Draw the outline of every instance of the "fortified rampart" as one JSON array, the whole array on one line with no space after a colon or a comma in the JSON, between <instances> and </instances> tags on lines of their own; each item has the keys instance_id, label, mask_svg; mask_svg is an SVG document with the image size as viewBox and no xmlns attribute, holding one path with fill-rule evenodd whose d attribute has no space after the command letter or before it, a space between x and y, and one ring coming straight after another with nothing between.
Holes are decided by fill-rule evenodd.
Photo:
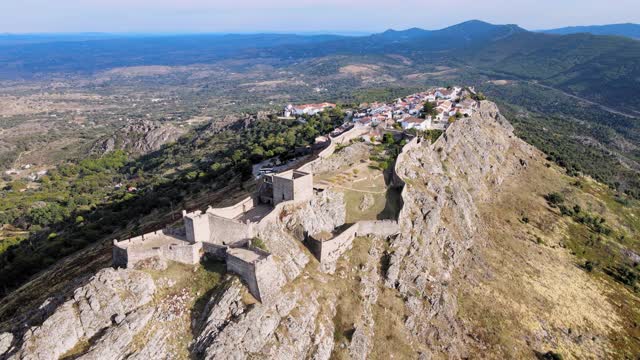
<instances>
[{"instance_id":1,"label":"fortified rampart","mask_svg":"<svg viewBox=\"0 0 640 360\"><path fill-rule=\"evenodd\" d=\"M277 216L275 209L279 208L280 204L307 201L313 197L313 174L297 170L290 170L267 177L269 181L263 183L270 185L271 194L263 194L248 197L231 206L223 208L210 208L204 213L197 211L190 213L183 212L187 240L191 242L205 242L205 251L219 253L219 247L210 245L225 246L256 237L259 225L265 223L264 219L274 220ZM274 208L271 204L275 204Z\"/></svg>"},{"instance_id":2,"label":"fortified rampart","mask_svg":"<svg viewBox=\"0 0 640 360\"><path fill-rule=\"evenodd\" d=\"M244 223L237 220L221 217L207 212L210 232L208 239L204 242L219 245L230 245L240 241L253 238L255 236L254 229L254 224L248 221Z\"/></svg>"},{"instance_id":3,"label":"fortified rampart","mask_svg":"<svg viewBox=\"0 0 640 360\"><path fill-rule=\"evenodd\" d=\"M329 272L333 271L335 264L343 254L352 247L353 241L356 237L372 235L383 237L388 237L399 233L400 229L397 221L389 220L377 220L375 221L361 221L354 224L337 234L332 234L324 233L309 236L306 241L308 247L320 263L322 271Z\"/></svg>"},{"instance_id":4,"label":"fortified rampart","mask_svg":"<svg viewBox=\"0 0 640 360\"><path fill-rule=\"evenodd\" d=\"M252 196L250 196L231 206L222 208L208 208L207 213L221 217L231 219L238 217L254 208L257 204L257 200Z\"/></svg>"},{"instance_id":5,"label":"fortified rampart","mask_svg":"<svg viewBox=\"0 0 640 360\"><path fill-rule=\"evenodd\" d=\"M274 275L279 273L274 261L269 253L247 245L256 236L259 227L276 221L284 206L311 199L313 195L313 174L298 170L291 170L269 176L270 192L248 197L233 205L222 208L209 208L206 212L196 211L189 213L183 211L184 232L180 233L167 229L122 241L114 240L113 255L113 265L117 267L133 267L140 261L152 258L165 259L190 264L197 264L205 253L218 259L225 260L229 271L236 273L244 279L253 295L260 300L269 298L272 291L277 291L282 285L278 277ZM260 198L267 198L267 203L261 203Z\"/></svg>"},{"instance_id":6,"label":"fortified rampart","mask_svg":"<svg viewBox=\"0 0 640 360\"><path fill-rule=\"evenodd\" d=\"M329 137L329 145L319 153L316 159L302 166L297 170L308 172L313 172L316 165L321 161L329 157L334 154L337 147L339 145L347 144L352 140L357 138L365 134L371 130L367 128L353 127L353 128L335 137Z\"/></svg>"},{"instance_id":7,"label":"fortified rampart","mask_svg":"<svg viewBox=\"0 0 640 360\"><path fill-rule=\"evenodd\" d=\"M172 234L170 230L163 230L149 233L126 240L120 241L114 240L112 253L114 266L119 267L134 267L138 262L155 257L161 259L169 260L187 264L195 264L199 263L202 253L202 243L191 243L176 235Z\"/></svg>"},{"instance_id":8,"label":"fortified rampart","mask_svg":"<svg viewBox=\"0 0 640 360\"><path fill-rule=\"evenodd\" d=\"M282 285L277 280L273 278L273 274L279 273L271 254L263 250L253 247L247 248L230 248L227 250L226 257L227 270L238 275L243 279L252 295L261 302L265 302L269 300L273 294L277 293Z\"/></svg>"}]
</instances>

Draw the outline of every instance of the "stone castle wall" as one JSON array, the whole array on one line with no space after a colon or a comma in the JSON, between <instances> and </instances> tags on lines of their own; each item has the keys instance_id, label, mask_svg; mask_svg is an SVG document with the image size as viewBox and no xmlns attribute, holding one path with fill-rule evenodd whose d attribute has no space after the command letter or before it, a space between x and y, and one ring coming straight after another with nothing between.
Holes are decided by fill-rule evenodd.
<instances>
[{"instance_id":1,"label":"stone castle wall","mask_svg":"<svg viewBox=\"0 0 640 360\"><path fill-rule=\"evenodd\" d=\"M309 249L319 261L323 272L332 272L336 263L344 253L352 247L353 241L356 237L370 235L384 237L388 237L399 233L400 229L398 222L391 220L377 220L373 221L361 221L352 225L336 236L328 240L323 241L314 239L313 237L309 237L306 242Z\"/></svg>"},{"instance_id":2,"label":"stone castle wall","mask_svg":"<svg viewBox=\"0 0 640 360\"><path fill-rule=\"evenodd\" d=\"M243 260L230 254L226 254L226 263L227 271L238 275L246 284L250 292L256 299L260 300L260 291L257 282L255 274L256 274L256 268L254 263L250 263Z\"/></svg>"},{"instance_id":3,"label":"stone castle wall","mask_svg":"<svg viewBox=\"0 0 640 360\"><path fill-rule=\"evenodd\" d=\"M172 235L171 231L165 229L146 234L126 240L120 241L114 240L112 252L112 262L114 266L130 268L135 266L138 262L155 257L161 259L170 260L187 264L195 264L199 263L202 252L202 243L191 243Z\"/></svg>"},{"instance_id":4,"label":"stone castle wall","mask_svg":"<svg viewBox=\"0 0 640 360\"><path fill-rule=\"evenodd\" d=\"M313 184L313 175L310 173L294 180L293 186L294 196L291 200L300 201L305 201L310 200L314 197Z\"/></svg>"},{"instance_id":5,"label":"stone castle wall","mask_svg":"<svg viewBox=\"0 0 640 360\"><path fill-rule=\"evenodd\" d=\"M262 302L268 302L280 289L283 284L282 280L278 276L280 273L271 254L263 250L249 246L248 250L258 255L260 259L253 261L247 261L227 251L226 258L227 270L240 276L247 285L250 293L258 300Z\"/></svg>"},{"instance_id":6,"label":"stone castle wall","mask_svg":"<svg viewBox=\"0 0 640 360\"><path fill-rule=\"evenodd\" d=\"M256 204L256 198L250 196L231 206L223 208L209 208L206 212L220 217L229 219L233 219L254 208Z\"/></svg>"},{"instance_id":7,"label":"stone castle wall","mask_svg":"<svg viewBox=\"0 0 640 360\"><path fill-rule=\"evenodd\" d=\"M300 171L310 172L314 171L315 167L318 163L334 154L337 147L339 145L345 144L352 140L357 138L367 133L371 129L365 128L361 128L355 127L334 138L329 137L330 144L318 154L318 158L312 161L307 163L299 168Z\"/></svg>"},{"instance_id":8,"label":"stone castle wall","mask_svg":"<svg viewBox=\"0 0 640 360\"><path fill-rule=\"evenodd\" d=\"M183 220L185 228L186 237L189 242L204 242L209 241L211 231L209 217L206 213L202 213L201 211L196 211L193 213L188 214L183 210Z\"/></svg>"},{"instance_id":9,"label":"stone castle wall","mask_svg":"<svg viewBox=\"0 0 640 360\"><path fill-rule=\"evenodd\" d=\"M174 245L169 245L166 247L161 248L165 259L173 261L186 264L194 265L199 263L202 255L203 245L202 243L197 243L191 244L186 243L182 244Z\"/></svg>"},{"instance_id":10,"label":"stone castle wall","mask_svg":"<svg viewBox=\"0 0 640 360\"><path fill-rule=\"evenodd\" d=\"M244 223L231 219L224 218L216 215L209 214L209 221L210 231L209 238L205 242L220 245L228 245L240 241L253 238L255 236L253 223Z\"/></svg>"}]
</instances>

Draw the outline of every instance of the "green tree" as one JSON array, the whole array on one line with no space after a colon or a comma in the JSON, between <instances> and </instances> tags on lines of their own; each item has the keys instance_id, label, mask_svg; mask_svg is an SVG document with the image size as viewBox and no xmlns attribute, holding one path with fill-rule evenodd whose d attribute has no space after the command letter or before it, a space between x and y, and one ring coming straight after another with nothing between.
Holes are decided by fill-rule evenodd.
<instances>
[{"instance_id":1,"label":"green tree","mask_svg":"<svg viewBox=\"0 0 640 360\"><path fill-rule=\"evenodd\" d=\"M437 106L434 102L426 101L423 106L422 113L422 117L425 118L428 116L436 116L437 114Z\"/></svg>"}]
</instances>

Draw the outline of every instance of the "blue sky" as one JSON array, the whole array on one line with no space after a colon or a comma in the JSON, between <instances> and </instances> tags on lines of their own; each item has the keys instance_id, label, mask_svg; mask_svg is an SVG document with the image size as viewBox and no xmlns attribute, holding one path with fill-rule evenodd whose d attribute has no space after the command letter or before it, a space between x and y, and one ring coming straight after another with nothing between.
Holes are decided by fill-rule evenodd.
<instances>
[{"instance_id":1,"label":"blue sky","mask_svg":"<svg viewBox=\"0 0 640 360\"><path fill-rule=\"evenodd\" d=\"M407 0L227 0L223 1L215 0L0 0L0 32L24 33L29 32L254 32L258 31L277 32L374 32L390 28L401 29L412 27L436 29L471 19L479 19L498 24L515 23L527 29L539 29L575 25L585 25L630 22L640 23L640 0Z\"/></svg>"}]
</instances>

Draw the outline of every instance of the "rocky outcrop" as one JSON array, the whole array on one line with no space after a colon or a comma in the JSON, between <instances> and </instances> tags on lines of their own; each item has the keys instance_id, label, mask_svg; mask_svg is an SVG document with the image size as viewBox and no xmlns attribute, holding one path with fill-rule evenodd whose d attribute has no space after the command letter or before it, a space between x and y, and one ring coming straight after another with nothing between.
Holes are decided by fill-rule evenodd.
<instances>
[{"instance_id":1,"label":"rocky outcrop","mask_svg":"<svg viewBox=\"0 0 640 360\"><path fill-rule=\"evenodd\" d=\"M129 344L133 341L135 335L141 331L147 324L153 315L155 309L151 308L146 308L134 312L125 317L120 323L115 326L107 328L104 333L86 353L79 357L79 359L86 360L93 360L122 359L127 352Z\"/></svg>"},{"instance_id":2,"label":"rocky outcrop","mask_svg":"<svg viewBox=\"0 0 640 360\"><path fill-rule=\"evenodd\" d=\"M321 160L313 166L314 173L333 172L353 165L368 158L370 150L368 145L364 143L356 143L340 150L329 157Z\"/></svg>"},{"instance_id":3,"label":"rocky outcrop","mask_svg":"<svg viewBox=\"0 0 640 360\"><path fill-rule=\"evenodd\" d=\"M0 336L0 356L8 352L11 348L12 343L14 338L12 334L10 333L1 333Z\"/></svg>"},{"instance_id":4,"label":"rocky outcrop","mask_svg":"<svg viewBox=\"0 0 640 360\"><path fill-rule=\"evenodd\" d=\"M98 142L94 148L95 152L106 153L116 150L126 150L136 154L144 154L161 149L162 145L176 141L181 136L186 133L186 129L178 127L172 124L164 124L146 120L140 120L126 125L111 136Z\"/></svg>"},{"instance_id":5,"label":"rocky outcrop","mask_svg":"<svg viewBox=\"0 0 640 360\"><path fill-rule=\"evenodd\" d=\"M294 208L285 208L286 212L282 219L286 229L294 233L302 230L310 234L315 234L323 231L332 232L335 228L344 224L346 220L346 207L343 193L327 190L316 196L308 203Z\"/></svg>"},{"instance_id":6,"label":"rocky outcrop","mask_svg":"<svg viewBox=\"0 0 640 360\"><path fill-rule=\"evenodd\" d=\"M103 336L109 336L111 340L123 342L131 338L133 332L145 324L149 317L133 313L150 302L155 291L155 285L150 276L142 272L133 270L117 270L109 268L99 272L84 286L75 291L72 298L61 305L40 325L30 327L21 338L19 349L8 358L13 359L57 359L83 341L96 341L95 354L104 354L104 347L111 343L109 339L103 340ZM125 329L128 334L122 334Z\"/></svg>"},{"instance_id":7,"label":"rocky outcrop","mask_svg":"<svg viewBox=\"0 0 640 360\"><path fill-rule=\"evenodd\" d=\"M448 287L453 274L469 256L469 250L483 239L482 222L478 216L477 203L487 200L498 189L504 178L522 171L526 165L526 160L533 155L534 149L514 136L512 127L499 113L494 103L482 102L479 111L469 118L456 121L437 142L431 145L425 142L408 150L398 158L396 172L407 183L403 192L404 206L398 218L402 233L391 244L391 254L385 285L397 289L407 297L406 304L410 312L405 324L413 335L435 353L441 352L453 357L462 357L465 353L456 316L456 299Z\"/></svg>"},{"instance_id":8,"label":"rocky outcrop","mask_svg":"<svg viewBox=\"0 0 640 360\"><path fill-rule=\"evenodd\" d=\"M306 254L299 241L290 234L284 230L277 224L270 224L259 231L258 236L265 241L267 248L277 260L276 264L289 282L296 279L310 260L309 256Z\"/></svg>"},{"instance_id":9,"label":"rocky outcrop","mask_svg":"<svg viewBox=\"0 0 640 360\"><path fill-rule=\"evenodd\" d=\"M280 359L292 359L313 358L321 360L328 360L333 346L333 333L331 314L323 313L321 305L316 298L318 294L313 292L307 293L309 286L302 286L282 291L276 300L266 304L256 304L249 308L242 304L242 285L235 279L221 293L214 295L207 307L202 324L202 330L196 339L193 349L197 356L206 359L216 359L223 358L244 359L258 357Z\"/></svg>"}]
</instances>

